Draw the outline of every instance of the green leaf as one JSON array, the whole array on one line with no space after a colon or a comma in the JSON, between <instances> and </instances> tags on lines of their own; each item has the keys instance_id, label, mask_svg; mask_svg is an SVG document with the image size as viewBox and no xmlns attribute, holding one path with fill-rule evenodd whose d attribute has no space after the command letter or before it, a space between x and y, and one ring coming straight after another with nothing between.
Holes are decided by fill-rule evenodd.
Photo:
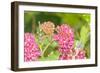
<instances>
[{"instance_id":1,"label":"green leaf","mask_svg":"<svg viewBox=\"0 0 100 73\"><path fill-rule=\"evenodd\" d=\"M43 61L45 61L50 60L48 61L53 60L58 60L59 58L60 53L56 50L54 51L53 51L46 57L42 57L38 60Z\"/></svg>"},{"instance_id":2,"label":"green leaf","mask_svg":"<svg viewBox=\"0 0 100 73\"><path fill-rule=\"evenodd\" d=\"M85 45L88 40L89 34L89 28L85 26L84 25L81 29L80 34L80 39L84 45Z\"/></svg>"},{"instance_id":3,"label":"green leaf","mask_svg":"<svg viewBox=\"0 0 100 73\"><path fill-rule=\"evenodd\" d=\"M48 54L47 60L58 60L60 53L56 50L52 51L50 54L49 56Z\"/></svg>"},{"instance_id":4,"label":"green leaf","mask_svg":"<svg viewBox=\"0 0 100 73\"><path fill-rule=\"evenodd\" d=\"M54 40L50 46L53 48L57 47L58 45L59 44L55 41Z\"/></svg>"},{"instance_id":5,"label":"green leaf","mask_svg":"<svg viewBox=\"0 0 100 73\"><path fill-rule=\"evenodd\" d=\"M45 61L47 59L45 57L41 57L37 60L41 61Z\"/></svg>"},{"instance_id":6,"label":"green leaf","mask_svg":"<svg viewBox=\"0 0 100 73\"><path fill-rule=\"evenodd\" d=\"M45 59L48 60L57 60L58 58L59 57L53 54L49 56Z\"/></svg>"},{"instance_id":7,"label":"green leaf","mask_svg":"<svg viewBox=\"0 0 100 73\"><path fill-rule=\"evenodd\" d=\"M89 58L90 58L90 48L85 48L86 53L86 57Z\"/></svg>"},{"instance_id":8,"label":"green leaf","mask_svg":"<svg viewBox=\"0 0 100 73\"><path fill-rule=\"evenodd\" d=\"M86 54L86 58L90 58L90 42L89 40L86 44L85 48Z\"/></svg>"},{"instance_id":9,"label":"green leaf","mask_svg":"<svg viewBox=\"0 0 100 73\"><path fill-rule=\"evenodd\" d=\"M90 14L83 14L82 18L86 21L89 26L90 23Z\"/></svg>"},{"instance_id":10,"label":"green leaf","mask_svg":"<svg viewBox=\"0 0 100 73\"><path fill-rule=\"evenodd\" d=\"M25 22L24 28L25 30L23 31L28 32L32 32L32 22L33 18L32 20L32 14L26 13L24 13L24 24Z\"/></svg>"},{"instance_id":11,"label":"green leaf","mask_svg":"<svg viewBox=\"0 0 100 73\"><path fill-rule=\"evenodd\" d=\"M58 42L52 41L52 43L49 42L50 44L46 50L45 51L44 56L49 56L47 55L55 51L58 44L56 43Z\"/></svg>"}]
</instances>

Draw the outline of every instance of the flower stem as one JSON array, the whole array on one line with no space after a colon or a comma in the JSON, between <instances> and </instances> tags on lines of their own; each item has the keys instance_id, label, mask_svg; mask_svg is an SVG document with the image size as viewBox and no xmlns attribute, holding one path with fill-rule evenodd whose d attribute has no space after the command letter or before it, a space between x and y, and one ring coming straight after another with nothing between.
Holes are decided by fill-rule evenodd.
<instances>
[{"instance_id":1,"label":"flower stem","mask_svg":"<svg viewBox=\"0 0 100 73\"><path fill-rule=\"evenodd\" d=\"M44 56L44 54L47 49L53 41L51 41L44 49L42 52L42 56Z\"/></svg>"}]
</instances>

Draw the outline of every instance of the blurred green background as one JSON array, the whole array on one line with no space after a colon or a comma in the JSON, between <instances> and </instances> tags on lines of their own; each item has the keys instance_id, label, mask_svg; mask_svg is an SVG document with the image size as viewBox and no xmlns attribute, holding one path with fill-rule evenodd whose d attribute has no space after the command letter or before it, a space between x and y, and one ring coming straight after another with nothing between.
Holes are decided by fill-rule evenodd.
<instances>
[{"instance_id":1,"label":"blurred green background","mask_svg":"<svg viewBox=\"0 0 100 73\"><path fill-rule=\"evenodd\" d=\"M84 44L84 48L86 51L86 55L88 59L90 56L90 21L91 15L87 13L68 13L54 12L46 12L32 11L25 11L24 14L24 31L26 32L30 32L35 34L37 30L37 26L38 28L39 24L38 25L39 21L41 23L48 21L50 21L54 23L55 25L55 26L63 24L66 24L70 26L74 29L75 39L75 41L79 40L80 41Z\"/></svg>"}]
</instances>

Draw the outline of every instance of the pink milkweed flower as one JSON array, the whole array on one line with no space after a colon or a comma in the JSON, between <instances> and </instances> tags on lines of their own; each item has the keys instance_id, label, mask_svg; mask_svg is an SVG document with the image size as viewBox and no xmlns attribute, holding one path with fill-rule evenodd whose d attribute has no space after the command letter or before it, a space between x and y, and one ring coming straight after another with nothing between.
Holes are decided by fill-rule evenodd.
<instances>
[{"instance_id":1,"label":"pink milkweed flower","mask_svg":"<svg viewBox=\"0 0 100 73\"><path fill-rule=\"evenodd\" d=\"M72 60L73 59L74 50L73 49L67 49L67 50L64 49L64 50L61 49L58 49L67 53L63 53L59 57L60 60ZM65 50L65 51L64 50Z\"/></svg>"},{"instance_id":2,"label":"pink milkweed flower","mask_svg":"<svg viewBox=\"0 0 100 73\"><path fill-rule=\"evenodd\" d=\"M62 51L59 52L66 53L67 50L68 52L68 49L72 49L74 45L74 33L72 28L66 24L62 24L61 26L57 26L57 29L56 27L57 34L54 35L54 40L58 42L59 46L59 47ZM64 51L65 51L66 52L64 52Z\"/></svg>"},{"instance_id":3,"label":"pink milkweed flower","mask_svg":"<svg viewBox=\"0 0 100 73\"><path fill-rule=\"evenodd\" d=\"M73 53L72 49L68 49L62 48L58 48L59 52L62 54L69 54Z\"/></svg>"},{"instance_id":4,"label":"pink milkweed flower","mask_svg":"<svg viewBox=\"0 0 100 73\"><path fill-rule=\"evenodd\" d=\"M76 59L85 59L86 57L86 55L85 50L76 50L75 60Z\"/></svg>"},{"instance_id":5,"label":"pink milkweed flower","mask_svg":"<svg viewBox=\"0 0 100 73\"><path fill-rule=\"evenodd\" d=\"M71 55L67 55L63 54L59 56L59 60L72 60L72 56Z\"/></svg>"},{"instance_id":6,"label":"pink milkweed flower","mask_svg":"<svg viewBox=\"0 0 100 73\"><path fill-rule=\"evenodd\" d=\"M34 61L38 59L38 58L41 54L41 53L37 44L35 41L35 40L34 36L30 33L25 33L24 36L24 61L26 62L30 61Z\"/></svg>"},{"instance_id":7,"label":"pink milkweed flower","mask_svg":"<svg viewBox=\"0 0 100 73\"><path fill-rule=\"evenodd\" d=\"M66 60L79 59L85 59L86 57L86 55L85 50L73 49L69 51L68 50L66 54L64 53L59 56L59 59L62 60Z\"/></svg>"}]
</instances>

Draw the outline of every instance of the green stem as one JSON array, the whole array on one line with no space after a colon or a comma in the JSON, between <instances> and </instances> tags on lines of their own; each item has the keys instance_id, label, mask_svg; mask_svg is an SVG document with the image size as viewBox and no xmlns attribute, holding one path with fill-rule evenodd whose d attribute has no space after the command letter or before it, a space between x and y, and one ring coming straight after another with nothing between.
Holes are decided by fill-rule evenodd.
<instances>
[{"instance_id":1,"label":"green stem","mask_svg":"<svg viewBox=\"0 0 100 73\"><path fill-rule=\"evenodd\" d=\"M39 47L42 53L42 45L39 45Z\"/></svg>"},{"instance_id":2,"label":"green stem","mask_svg":"<svg viewBox=\"0 0 100 73\"><path fill-rule=\"evenodd\" d=\"M44 49L42 52L42 56L44 56L44 54L47 49L53 41L51 41Z\"/></svg>"}]
</instances>

